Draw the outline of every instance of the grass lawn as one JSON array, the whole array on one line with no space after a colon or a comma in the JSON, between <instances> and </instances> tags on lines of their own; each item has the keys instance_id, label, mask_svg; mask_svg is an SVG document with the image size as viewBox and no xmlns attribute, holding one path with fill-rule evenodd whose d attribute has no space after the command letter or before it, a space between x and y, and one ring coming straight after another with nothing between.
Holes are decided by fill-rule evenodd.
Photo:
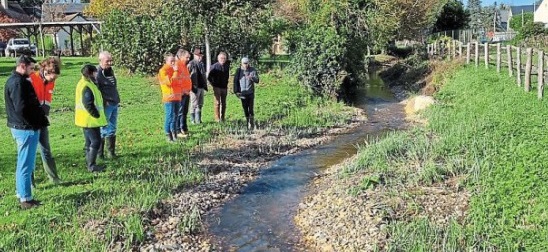
<instances>
[{"instance_id":1,"label":"grass lawn","mask_svg":"<svg viewBox=\"0 0 548 252\"><path fill-rule=\"evenodd\" d=\"M37 156L37 187L33 192L35 198L43 202L43 206L29 211L21 211L15 195L15 176L16 146L6 125L3 95L0 99L0 136L0 243L0 251L89 251L106 250L110 241L121 238L130 243L137 243L145 237L140 214L149 210L160 200L169 196L173 190L202 182L206 175L191 162L193 148L227 134L223 128L240 129L244 127L241 103L233 94L228 96L227 123L220 125L213 121L213 100L211 91L206 94L204 110L204 124L190 126L191 137L177 144L168 144L163 133L163 120L164 116L159 87L154 77L126 76L121 69L117 73L122 102L119 113L118 144L117 148L121 158L114 161L106 161L107 169L105 173L93 174L86 170L83 152L83 134L74 124L74 89L80 77L80 69L87 62L97 63L94 58L64 58L61 76L57 81L52 105L50 135L52 150L57 162L59 175L66 182L58 186L49 183ZM351 115L350 109L342 105L319 99L310 98L296 81L287 77L281 71L274 71L268 74L261 74L261 84L257 87L256 106L256 118L262 127L320 130L327 127L346 123ZM108 223L107 236L102 239L86 229L86 225L95 221L104 221ZM2 58L0 62L0 81L2 89L14 65L14 59Z\"/></svg>"},{"instance_id":2,"label":"grass lawn","mask_svg":"<svg viewBox=\"0 0 548 252\"><path fill-rule=\"evenodd\" d=\"M471 194L468 216L461 222L454 220L445 226L437 224L412 214L391 223L388 232L391 238L387 247L389 251L545 251L548 247L548 173L546 167L548 163L548 134L546 130L548 114L548 100L538 101L535 92L527 93L515 85L515 80L504 74L497 74L494 69L487 70L470 66L458 70L435 96L439 103L425 113L429 125L407 132L399 132L361 150L356 162L347 167L346 174L362 171L372 172L386 178L387 187L404 184L430 186L453 177L459 178Z\"/></svg>"}]
</instances>

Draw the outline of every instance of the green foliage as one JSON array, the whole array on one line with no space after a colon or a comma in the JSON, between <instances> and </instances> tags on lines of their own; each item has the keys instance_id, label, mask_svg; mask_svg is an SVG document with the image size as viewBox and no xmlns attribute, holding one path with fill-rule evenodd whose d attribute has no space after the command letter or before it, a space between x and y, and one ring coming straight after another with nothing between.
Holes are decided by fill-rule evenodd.
<instances>
[{"instance_id":1,"label":"green foliage","mask_svg":"<svg viewBox=\"0 0 548 252\"><path fill-rule=\"evenodd\" d=\"M470 21L468 26L472 29L479 29L484 26L483 25L481 20L483 19L481 0L468 0L467 7L466 9L469 14Z\"/></svg>"},{"instance_id":2,"label":"green foliage","mask_svg":"<svg viewBox=\"0 0 548 252\"><path fill-rule=\"evenodd\" d=\"M279 33L285 27L282 21L273 17L271 11L266 3L260 4L253 2L222 4L222 1L180 1L170 0L163 4L160 11L148 13L128 15L127 11L115 9L107 14L103 28L103 44L107 50L111 51L116 60L132 72L155 74L163 62L163 55L167 52L175 52L179 46L191 51L193 47L200 47L204 50L205 36L209 37L212 53L212 57L216 58L216 53L222 50L227 52L234 57L248 56L255 58L269 48L272 42L272 37ZM188 8L187 6L203 6L199 7Z\"/></svg>"},{"instance_id":3,"label":"green foliage","mask_svg":"<svg viewBox=\"0 0 548 252\"><path fill-rule=\"evenodd\" d=\"M329 1L321 4L310 1L308 8L309 14L309 21L291 34L295 48L292 64L292 71L313 93L330 97L337 97L343 84L348 82L352 75L364 71L363 65L367 41L367 32L364 18L371 2L367 0L360 1Z\"/></svg>"},{"instance_id":4,"label":"green foliage","mask_svg":"<svg viewBox=\"0 0 548 252\"><path fill-rule=\"evenodd\" d=\"M297 49L294 54L292 64L293 70L301 81L312 91L317 94L323 94L331 96L335 95L339 89L341 83L338 77L342 70L343 57L347 51L344 46L345 38L340 36L332 27L318 26L310 26L301 31L299 39L297 43Z\"/></svg>"},{"instance_id":5,"label":"green foliage","mask_svg":"<svg viewBox=\"0 0 548 252\"><path fill-rule=\"evenodd\" d=\"M149 16L132 16L122 11L116 10L112 11L107 17L103 26L102 43L105 49L111 52L115 60L120 65L132 72L138 72L150 74L156 73L163 63L163 55L176 47L179 41L178 36L180 32L177 23L171 24L173 22L171 9L166 7L164 12L159 16L155 17Z\"/></svg>"},{"instance_id":6,"label":"green foliage","mask_svg":"<svg viewBox=\"0 0 548 252\"><path fill-rule=\"evenodd\" d=\"M458 0L451 0L444 6L442 11L437 17L436 22L434 26L434 32L462 29L468 25L469 19L469 13L465 10L462 2Z\"/></svg>"},{"instance_id":7,"label":"green foliage","mask_svg":"<svg viewBox=\"0 0 548 252\"><path fill-rule=\"evenodd\" d=\"M523 27L526 26L530 25L534 23L534 14L532 13L526 13L522 14L513 15L510 21L510 28L518 32L520 32Z\"/></svg>"}]
</instances>

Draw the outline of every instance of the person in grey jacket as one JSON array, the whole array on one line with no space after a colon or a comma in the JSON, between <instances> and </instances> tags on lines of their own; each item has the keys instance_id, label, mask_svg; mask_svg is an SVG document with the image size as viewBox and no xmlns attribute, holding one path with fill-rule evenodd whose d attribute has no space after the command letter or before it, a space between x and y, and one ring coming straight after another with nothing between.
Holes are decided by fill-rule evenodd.
<instances>
[{"instance_id":1,"label":"person in grey jacket","mask_svg":"<svg viewBox=\"0 0 548 252\"><path fill-rule=\"evenodd\" d=\"M245 57L241 59L241 66L237 70L234 76L233 90L236 95L241 99L243 108L247 123L247 128L250 130L255 129L254 112L255 84L259 83L259 76L257 72L254 68L249 65L249 58Z\"/></svg>"},{"instance_id":2,"label":"person in grey jacket","mask_svg":"<svg viewBox=\"0 0 548 252\"><path fill-rule=\"evenodd\" d=\"M104 158L105 142L107 146L107 153L110 158L116 158L117 156L115 152L118 111L120 100L119 93L117 87L117 81L112 66L112 57L110 53L106 51L104 51L99 54L99 65L97 68L97 85L102 95L104 103L104 108L107 120L107 126L101 128L101 143L99 149L99 157Z\"/></svg>"}]
</instances>

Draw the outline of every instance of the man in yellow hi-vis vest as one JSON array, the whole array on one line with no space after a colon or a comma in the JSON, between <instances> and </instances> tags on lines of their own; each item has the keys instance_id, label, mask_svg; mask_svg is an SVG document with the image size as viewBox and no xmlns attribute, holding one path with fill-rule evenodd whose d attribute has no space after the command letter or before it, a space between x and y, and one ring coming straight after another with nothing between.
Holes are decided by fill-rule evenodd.
<instances>
[{"instance_id":1,"label":"man in yellow hi-vis vest","mask_svg":"<svg viewBox=\"0 0 548 252\"><path fill-rule=\"evenodd\" d=\"M100 127L106 126L107 122L103 106L103 101L101 93L94 82L97 75L97 68L92 65L86 65L81 69L82 77L77 85L75 95L75 122L76 126L82 127L84 133L87 169L91 172L98 172L103 171L106 167L97 165L96 161L101 141Z\"/></svg>"}]
</instances>

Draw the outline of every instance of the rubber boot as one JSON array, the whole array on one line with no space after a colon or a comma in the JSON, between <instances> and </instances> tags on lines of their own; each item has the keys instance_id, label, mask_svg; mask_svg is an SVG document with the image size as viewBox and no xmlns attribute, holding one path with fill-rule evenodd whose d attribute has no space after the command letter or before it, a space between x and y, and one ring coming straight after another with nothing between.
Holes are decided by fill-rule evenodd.
<instances>
[{"instance_id":1,"label":"rubber boot","mask_svg":"<svg viewBox=\"0 0 548 252\"><path fill-rule=\"evenodd\" d=\"M101 138L100 147L99 145L98 153L98 157L101 159L105 159L104 151L105 143L105 138Z\"/></svg>"},{"instance_id":2,"label":"rubber boot","mask_svg":"<svg viewBox=\"0 0 548 252\"><path fill-rule=\"evenodd\" d=\"M247 129L250 130L251 129L250 118L251 117L246 117L246 121Z\"/></svg>"},{"instance_id":3,"label":"rubber boot","mask_svg":"<svg viewBox=\"0 0 548 252\"><path fill-rule=\"evenodd\" d=\"M51 182L55 184L59 184L62 182L59 177L57 172L55 160L51 157L46 160L42 159L45 172L47 173L49 178Z\"/></svg>"},{"instance_id":4,"label":"rubber boot","mask_svg":"<svg viewBox=\"0 0 548 252\"><path fill-rule=\"evenodd\" d=\"M248 122L250 129L250 130L254 130L255 128L255 124L254 117L252 116L250 117L249 118L249 124Z\"/></svg>"},{"instance_id":5,"label":"rubber boot","mask_svg":"<svg viewBox=\"0 0 548 252\"><path fill-rule=\"evenodd\" d=\"M104 170L105 168L104 166L100 166L96 164L96 160L98 155L98 149L97 149L90 147L88 152L86 158L87 167L88 171L93 172L100 172Z\"/></svg>"},{"instance_id":6,"label":"rubber boot","mask_svg":"<svg viewBox=\"0 0 548 252\"><path fill-rule=\"evenodd\" d=\"M201 110L197 110L195 114L195 122L196 124L200 124L202 123L201 116Z\"/></svg>"},{"instance_id":7,"label":"rubber boot","mask_svg":"<svg viewBox=\"0 0 548 252\"><path fill-rule=\"evenodd\" d=\"M107 150L107 155L109 158L116 159L117 157L117 155L115 153L116 140L116 136L115 135L106 138Z\"/></svg>"},{"instance_id":8,"label":"rubber boot","mask_svg":"<svg viewBox=\"0 0 548 252\"><path fill-rule=\"evenodd\" d=\"M172 143L170 142L174 142L173 135L170 133L166 133L166 141Z\"/></svg>"}]
</instances>

